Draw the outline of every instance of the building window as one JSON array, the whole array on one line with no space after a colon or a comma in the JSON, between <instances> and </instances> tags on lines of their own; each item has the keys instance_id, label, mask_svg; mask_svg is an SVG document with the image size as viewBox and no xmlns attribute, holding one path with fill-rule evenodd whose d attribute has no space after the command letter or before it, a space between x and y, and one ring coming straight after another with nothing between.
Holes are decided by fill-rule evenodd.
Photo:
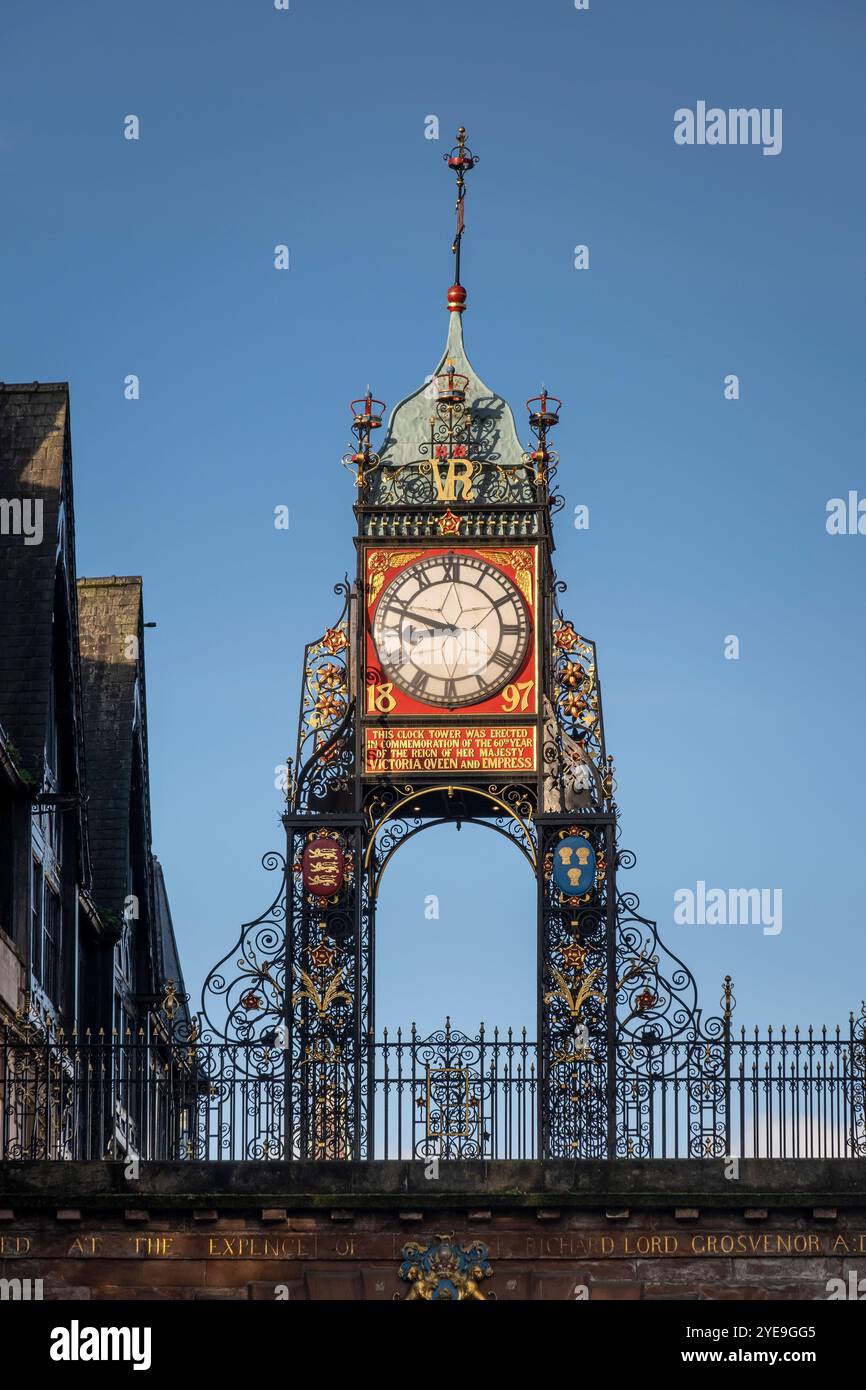
<instances>
[{"instance_id":1,"label":"building window","mask_svg":"<svg viewBox=\"0 0 866 1390\"><path fill-rule=\"evenodd\" d=\"M120 982L128 990L132 990L133 985L132 964L132 928L125 922L121 937L115 948L116 952L115 963Z\"/></svg>"},{"instance_id":2,"label":"building window","mask_svg":"<svg viewBox=\"0 0 866 1390\"><path fill-rule=\"evenodd\" d=\"M60 970L61 900L59 894L46 884L43 906L43 969L42 984L50 999L59 1004Z\"/></svg>"},{"instance_id":3,"label":"building window","mask_svg":"<svg viewBox=\"0 0 866 1390\"><path fill-rule=\"evenodd\" d=\"M60 895L45 878L42 862L34 858L32 862L31 918L32 926L32 963L33 973L48 999L55 1005L59 1005L62 910Z\"/></svg>"},{"instance_id":4,"label":"building window","mask_svg":"<svg viewBox=\"0 0 866 1390\"><path fill-rule=\"evenodd\" d=\"M43 872L41 862L33 857L32 862L31 895L31 924L32 966L34 975L41 981L42 973L42 918Z\"/></svg>"}]
</instances>

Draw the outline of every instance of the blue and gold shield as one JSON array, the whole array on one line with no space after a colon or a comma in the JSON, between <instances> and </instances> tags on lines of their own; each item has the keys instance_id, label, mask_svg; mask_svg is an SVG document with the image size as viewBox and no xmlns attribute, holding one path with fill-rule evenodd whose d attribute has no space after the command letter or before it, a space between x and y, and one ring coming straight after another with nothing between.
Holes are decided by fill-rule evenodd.
<instances>
[{"instance_id":1,"label":"blue and gold shield","mask_svg":"<svg viewBox=\"0 0 866 1390\"><path fill-rule=\"evenodd\" d=\"M557 843L553 852L553 881L560 892L569 897L582 897L594 887L596 871L596 855L592 844L584 836L568 836Z\"/></svg>"}]
</instances>

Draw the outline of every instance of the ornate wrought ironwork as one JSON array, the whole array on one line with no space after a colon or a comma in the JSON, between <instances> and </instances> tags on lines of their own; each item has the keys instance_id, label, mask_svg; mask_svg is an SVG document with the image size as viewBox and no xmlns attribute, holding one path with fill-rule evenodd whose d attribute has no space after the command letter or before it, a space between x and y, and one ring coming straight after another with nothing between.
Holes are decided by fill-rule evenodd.
<instances>
[{"instance_id":1,"label":"ornate wrought ironwork","mask_svg":"<svg viewBox=\"0 0 866 1390\"><path fill-rule=\"evenodd\" d=\"M353 1157L353 1071L327 1058L310 1074L307 1146L302 1149L292 1123L286 1050L262 1037L245 1043L193 1036L176 1022L177 1034L150 1029L120 1035L104 1032L56 1037L17 1026L0 1026L0 1157L18 1160L120 1159L129 1160L332 1159ZM636 1066L636 1045L622 1041L614 1050L616 1159L720 1156L803 1158L864 1157L864 1014L847 1030L727 1031L708 1064L705 1038L660 1037L658 1066ZM539 1047L522 1035L478 1032L471 1038L448 1025L430 1036L396 1034L371 1045L369 1115L360 1157L419 1159L536 1159L540 1115L545 1105ZM601 1115L574 1085L576 1076L592 1086L592 1074L573 1062L565 1088L554 1087L553 1110L562 1096L565 1116L552 1131L563 1147L549 1147L542 1156L572 1158L590 1150L593 1118Z\"/></svg>"},{"instance_id":2,"label":"ornate wrought ironwork","mask_svg":"<svg viewBox=\"0 0 866 1390\"><path fill-rule=\"evenodd\" d=\"M308 891L303 878L303 846L323 831L304 822L287 821L291 860L287 882L287 930L292 992L285 1005L292 1126L292 1152L302 1157L329 1158L361 1157L365 1130L362 1099L363 1042L368 1030L369 984L368 962L361 946L364 888L361 878L361 839L358 827L331 825L327 831L341 847L346 871L339 891L325 900Z\"/></svg>"},{"instance_id":3,"label":"ornate wrought ironwork","mask_svg":"<svg viewBox=\"0 0 866 1390\"><path fill-rule=\"evenodd\" d=\"M534 869L536 864L535 800L533 788L523 784L451 785L445 787L408 783L388 783L372 788L363 806L368 836L363 865L371 872L375 897L385 867L399 846L431 824L452 823L458 826L470 822L490 828L516 844ZM445 814L433 815L426 809L431 800L448 808ZM478 814L466 809L467 798L486 807L486 814Z\"/></svg>"},{"instance_id":4,"label":"ornate wrought ironwork","mask_svg":"<svg viewBox=\"0 0 866 1390\"><path fill-rule=\"evenodd\" d=\"M860 1013L856 1020L852 1012L850 1019L852 1042L852 1067L851 1100L852 1120L850 1134L850 1147L853 1154L859 1157L866 1157L866 1001L861 1001Z\"/></svg>"},{"instance_id":5,"label":"ornate wrought ironwork","mask_svg":"<svg viewBox=\"0 0 866 1390\"><path fill-rule=\"evenodd\" d=\"M545 825L541 866L542 940L541 947L542 1149L545 1154L574 1157L601 1157L608 1149L608 1077L610 1072L608 1006L610 968L608 904L611 878L609 870L609 826ZM555 856L570 856L569 842L578 834L595 858L593 881L575 893L563 892L554 875Z\"/></svg>"},{"instance_id":6,"label":"ornate wrought ironwork","mask_svg":"<svg viewBox=\"0 0 866 1390\"><path fill-rule=\"evenodd\" d=\"M392 466L384 450L374 492L371 497L377 507L425 507L448 501L469 501L481 507L531 506L536 502L535 473L527 454L524 461L506 464L501 461L498 445L501 425L493 397L487 406L481 398L470 407L444 404L433 397L427 438L419 442L417 458ZM491 528L497 524L491 517L485 524ZM516 525L525 527L529 522L521 520Z\"/></svg>"},{"instance_id":7,"label":"ornate wrought ironwork","mask_svg":"<svg viewBox=\"0 0 866 1390\"><path fill-rule=\"evenodd\" d=\"M559 460L557 453L549 448L547 438L549 431L559 423L559 413L562 403L558 398L548 395L546 388L542 386L540 395L526 402L531 430L536 437L536 448L528 457L535 470L535 482L544 500L546 492L558 469Z\"/></svg>"},{"instance_id":8,"label":"ornate wrought ironwork","mask_svg":"<svg viewBox=\"0 0 866 1390\"><path fill-rule=\"evenodd\" d=\"M552 642L551 697L545 696L544 742L543 747L545 809L550 812L591 810L606 811L611 809L614 788L612 759L606 753L595 643L577 634L572 624L559 615L553 621Z\"/></svg>"},{"instance_id":9,"label":"ornate wrought ironwork","mask_svg":"<svg viewBox=\"0 0 866 1390\"><path fill-rule=\"evenodd\" d=\"M202 989L201 1015L205 1040L216 1038L243 1044L267 1042L273 1038L286 1016L286 942L285 938L286 898L286 861L278 851L271 851L261 860L266 870L279 873L279 884L271 905L258 917L243 925L236 943L208 974ZM214 1017L218 1000L221 1016Z\"/></svg>"},{"instance_id":10,"label":"ornate wrought ironwork","mask_svg":"<svg viewBox=\"0 0 866 1390\"><path fill-rule=\"evenodd\" d=\"M365 397L350 402L350 410L353 416L352 432L356 435L356 445L342 458L343 466L356 469L356 486L363 491L369 474L379 467L380 461L379 455L373 451L371 441L372 432L382 427L382 418L385 408L385 403L374 398L368 385Z\"/></svg>"},{"instance_id":11,"label":"ornate wrought ironwork","mask_svg":"<svg viewBox=\"0 0 866 1390\"><path fill-rule=\"evenodd\" d=\"M503 1036L496 1029L489 1036L482 1023L474 1038L453 1027L447 1018L444 1028L420 1038L413 1025L408 1038L399 1030L392 1040L385 1029L382 1042L375 1044L373 1081L378 1140L373 1156L449 1159L504 1158L535 1156L538 1082L535 1045L528 1042L525 1028L518 1038L510 1030Z\"/></svg>"},{"instance_id":12,"label":"ornate wrought ironwork","mask_svg":"<svg viewBox=\"0 0 866 1390\"><path fill-rule=\"evenodd\" d=\"M685 1086L689 1133L689 1156L724 1156L729 1133L729 1105L730 1027L734 1004L730 979L726 979L721 1014L705 1019L699 1006L697 985L689 968L662 943L656 923L640 914L637 894L618 891L616 953L618 978L616 999L617 1101L620 1114L616 1139L619 1156L644 1157L652 1150L657 1119L652 1113L652 1102L672 1079ZM618 867L628 869L636 862L632 851L620 851L617 856Z\"/></svg>"},{"instance_id":13,"label":"ornate wrought ironwork","mask_svg":"<svg viewBox=\"0 0 866 1390\"><path fill-rule=\"evenodd\" d=\"M318 810L324 812L345 806L349 800L354 769L353 708L349 687L349 668L348 657L350 642L348 614L351 591L347 580L335 586L334 592L344 597L343 609L337 621L318 639L305 647L295 772L290 765L286 799L291 809L302 811Z\"/></svg>"}]
</instances>

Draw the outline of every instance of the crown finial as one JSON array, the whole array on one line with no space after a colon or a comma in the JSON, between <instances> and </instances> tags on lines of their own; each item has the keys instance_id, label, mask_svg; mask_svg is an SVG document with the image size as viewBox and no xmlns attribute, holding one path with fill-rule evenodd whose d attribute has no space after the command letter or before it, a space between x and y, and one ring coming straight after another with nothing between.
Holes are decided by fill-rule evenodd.
<instances>
[{"instance_id":1,"label":"crown finial","mask_svg":"<svg viewBox=\"0 0 866 1390\"><path fill-rule=\"evenodd\" d=\"M448 307L451 312L463 312L466 301L466 292L461 283L461 245L464 229L465 175L478 163L478 157L471 152L466 143L466 131L462 125L457 131L457 143L448 154L443 156L449 168L455 172L457 180L457 198L455 206L456 218L456 231L451 250L455 257L455 280L448 293Z\"/></svg>"},{"instance_id":2,"label":"crown finial","mask_svg":"<svg viewBox=\"0 0 866 1390\"><path fill-rule=\"evenodd\" d=\"M341 459L345 467L356 469L356 483L359 489L363 488L368 475L378 467L380 462L379 456L371 448L371 432L381 427L385 404L374 397L368 384L364 397L352 401L349 408L353 416L352 431L359 443Z\"/></svg>"}]
</instances>

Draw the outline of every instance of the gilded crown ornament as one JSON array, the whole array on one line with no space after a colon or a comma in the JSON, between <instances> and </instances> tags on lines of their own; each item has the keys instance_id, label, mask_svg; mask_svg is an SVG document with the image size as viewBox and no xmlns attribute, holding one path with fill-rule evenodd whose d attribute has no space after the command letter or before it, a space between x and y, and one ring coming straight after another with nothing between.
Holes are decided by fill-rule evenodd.
<instances>
[{"instance_id":1,"label":"gilded crown ornament","mask_svg":"<svg viewBox=\"0 0 866 1390\"><path fill-rule=\"evenodd\" d=\"M562 404L561 400L549 394L543 384L539 396L529 399L526 403L530 428L536 437L537 447L528 457L535 466L535 484L547 484L555 470L550 467L558 462L557 456L547 448L547 433L559 423L559 414Z\"/></svg>"},{"instance_id":2,"label":"gilded crown ornament","mask_svg":"<svg viewBox=\"0 0 866 1390\"><path fill-rule=\"evenodd\" d=\"M368 386L364 397L351 401L349 408L353 418L351 429L356 436L357 444L352 450L343 455L342 462L345 467L356 470L356 485L361 491L369 474L381 465L379 457L373 450L371 444L372 431L382 428L385 403L376 399Z\"/></svg>"}]
</instances>

